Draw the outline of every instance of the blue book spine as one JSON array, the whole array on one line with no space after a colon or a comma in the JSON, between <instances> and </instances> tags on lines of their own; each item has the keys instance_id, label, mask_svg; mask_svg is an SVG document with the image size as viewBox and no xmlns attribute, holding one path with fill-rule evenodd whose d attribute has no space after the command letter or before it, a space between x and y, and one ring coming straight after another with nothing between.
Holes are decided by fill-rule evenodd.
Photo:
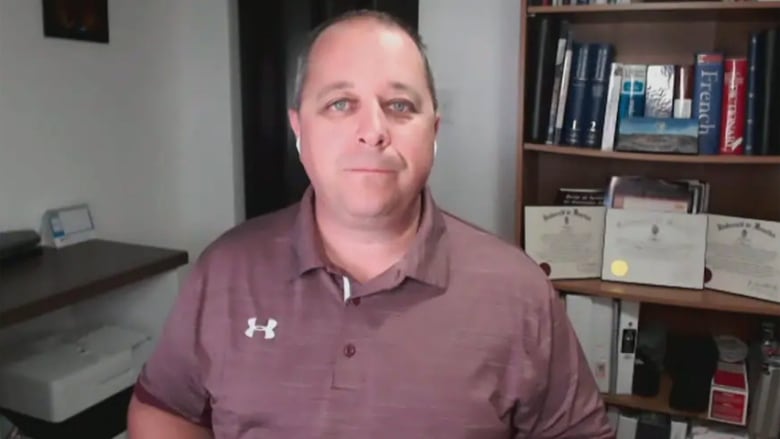
<instances>
[{"instance_id":1,"label":"blue book spine","mask_svg":"<svg viewBox=\"0 0 780 439\"><path fill-rule=\"evenodd\" d=\"M745 118L744 155L755 155L757 150L756 146L758 119L758 102L757 98L760 92L760 82L762 78L761 74L763 70L760 63L762 50L761 37L760 32L754 32L750 34L747 59L748 63L747 93L745 112Z\"/></svg>"},{"instance_id":2,"label":"blue book spine","mask_svg":"<svg viewBox=\"0 0 780 439\"><path fill-rule=\"evenodd\" d=\"M627 64L623 66L623 76L620 96L618 117L621 119L628 117L641 117L645 115L645 98L647 75L647 65L641 64Z\"/></svg>"},{"instance_id":3,"label":"blue book spine","mask_svg":"<svg viewBox=\"0 0 780 439\"><path fill-rule=\"evenodd\" d=\"M564 144L575 146L583 146L588 116L589 88L589 79L592 74L592 69L595 62L595 51L592 44L574 43L572 69L569 88L569 94L566 104L566 111L564 121Z\"/></svg>"},{"instance_id":4,"label":"blue book spine","mask_svg":"<svg viewBox=\"0 0 780 439\"><path fill-rule=\"evenodd\" d=\"M694 69L693 107L692 116L699 121L699 134L698 138L699 154L708 155L718 155L720 147L723 84L724 70L724 59L723 54L714 52L697 53Z\"/></svg>"},{"instance_id":5,"label":"blue book spine","mask_svg":"<svg viewBox=\"0 0 780 439\"><path fill-rule=\"evenodd\" d=\"M593 75L590 81L590 89L589 93L590 99L590 107L588 111L588 119L584 141L584 145L590 148L600 148L602 136L606 108L606 104L612 63L614 58L614 49L612 45L608 44L595 44L593 50L595 53L595 64L593 70Z\"/></svg>"}]
</instances>

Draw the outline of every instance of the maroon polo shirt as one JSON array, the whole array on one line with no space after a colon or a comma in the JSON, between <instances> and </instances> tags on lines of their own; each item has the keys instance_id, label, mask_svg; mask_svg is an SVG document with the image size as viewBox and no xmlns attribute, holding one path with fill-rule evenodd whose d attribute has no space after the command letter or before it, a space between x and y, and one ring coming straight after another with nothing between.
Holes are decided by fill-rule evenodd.
<instances>
[{"instance_id":1,"label":"maroon polo shirt","mask_svg":"<svg viewBox=\"0 0 780 439\"><path fill-rule=\"evenodd\" d=\"M198 259L168 319L155 352L144 367L136 386L137 398L212 429L217 439L402 438L493 439L528 438L613 438L601 398L561 302L542 271L522 251L437 209L428 189L424 190L422 218L417 237L404 259L367 283L358 283L325 260L315 223L311 188L298 205L238 225L209 246Z\"/></svg>"}]
</instances>

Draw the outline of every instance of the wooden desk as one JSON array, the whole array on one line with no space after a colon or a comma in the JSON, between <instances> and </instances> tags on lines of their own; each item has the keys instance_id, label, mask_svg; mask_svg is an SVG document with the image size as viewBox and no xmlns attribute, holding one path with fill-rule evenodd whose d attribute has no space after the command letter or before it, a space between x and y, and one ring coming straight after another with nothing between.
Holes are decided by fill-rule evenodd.
<instances>
[{"instance_id":1,"label":"wooden desk","mask_svg":"<svg viewBox=\"0 0 780 439\"><path fill-rule=\"evenodd\" d=\"M0 267L0 329L70 305L176 268L188 263L188 254L184 251L103 240L92 240L60 249L45 247L41 255L6 266Z\"/></svg>"}]
</instances>

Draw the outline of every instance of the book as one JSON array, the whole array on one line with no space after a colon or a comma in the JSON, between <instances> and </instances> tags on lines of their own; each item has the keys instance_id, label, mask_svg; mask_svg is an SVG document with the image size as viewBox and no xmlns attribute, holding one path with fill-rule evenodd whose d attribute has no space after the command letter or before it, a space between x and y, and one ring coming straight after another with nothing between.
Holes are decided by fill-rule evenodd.
<instances>
[{"instance_id":1,"label":"book","mask_svg":"<svg viewBox=\"0 0 780 439\"><path fill-rule=\"evenodd\" d=\"M672 117L675 65L649 65L647 68L645 104L645 117L666 118Z\"/></svg>"},{"instance_id":2,"label":"book","mask_svg":"<svg viewBox=\"0 0 780 439\"><path fill-rule=\"evenodd\" d=\"M727 58L724 63L724 86L723 91L720 154L744 155L745 114L746 94L747 58Z\"/></svg>"},{"instance_id":3,"label":"book","mask_svg":"<svg viewBox=\"0 0 780 439\"><path fill-rule=\"evenodd\" d=\"M752 32L749 37L747 61L748 65L745 117L744 155L752 155L757 153L758 149L756 144L757 138L758 115L759 105L759 96L761 88L761 81L763 69L762 65L763 39L761 32Z\"/></svg>"},{"instance_id":4,"label":"book","mask_svg":"<svg viewBox=\"0 0 780 439\"><path fill-rule=\"evenodd\" d=\"M564 134L563 143L572 146L584 146L586 126L588 121L588 103L590 99L590 89L589 84L595 64L596 45L575 42L573 46L574 54L569 89L564 119Z\"/></svg>"},{"instance_id":5,"label":"book","mask_svg":"<svg viewBox=\"0 0 780 439\"><path fill-rule=\"evenodd\" d=\"M645 117L627 117L619 121L618 136L614 150L629 152L695 154L699 151L698 138L699 124L696 119L655 118Z\"/></svg>"},{"instance_id":6,"label":"book","mask_svg":"<svg viewBox=\"0 0 780 439\"><path fill-rule=\"evenodd\" d=\"M639 64L625 64L623 67L623 79L619 107L619 118L622 119L628 117L639 117L644 116L645 110L645 93L646 85L647 65Z\"/></svg>"},{"instance_id":7,"label":"book","mask_svg":"<svg viewBox=\"0 0 780 439\"><path fill-rule=\"evenodd\" d=\"M588 112L588 117L586 121L584 140L583 139L584 146L591 148L601 148L607 100L609 92L609 83L611 76L611 66L615 55L615 51L613 46L609 44L594 44L592 48L595 53L595 60L591 75L588 82L589 92L587 96L589 105Z\"/></svg>"},{"instance_id":8,"label":"book","mask_svg":"<svg viewBox=\"0 0 780 439\"><path fill-rule=\"evenodd\" d=\"M675 67L673 102L673 117L687 119L692 117L693 76L693 65L680 65Z\"/></svg>"},{"instance_id":9,"label":"book","mask_svg":"<svg viewBox=\"0 0 780 439\"><path fill-rule=\"evenodd\" d=\"M533 58L538 60L531 72L530 84L532 84L531 97L527 102L526 112L529 116L526 121L528 125L526 129L530 142L543 142L547 138L550 109L550 102L549 97L553 86L556 50L558 43L558 20L553 20L548 17L544 17L533 21L534 27L531 31L536 37L536 44L531 48Z\"/></svg>"},{"instance_id":10,"label":"book","mask_svg":"<svg viewBox=\"0 0 780 439\"><path fill-rule=\"evenodd\" d=\"M708 183L696 180L671 180L642 176L613 176L610 180L605 198L605 205L609 208L637 209L684 213L699 213L703 211L709 194Z\"/></svg>"},{"instance_id":11,"label":"book","mask_svg":"<svg viewBox=\"0 0 780 439\"><path fill-rule=\"evenodd\" d=\"M614 143L617 129L620 93L622 84L623 70L622 64L613 62L611 68L607 97L605 105L604 121L602 127L601 151L612 151L614 148Z\"/></svg>"},{"instance_id":12,"label":"book","mask_svg":"<svg viewBox=\"0 0 780 439\"><path fill-rule=\"evenodd\" d=\"M605 192L604 188L559 188L556 196L555 203L557 205L569 205L592 206L600 206L604 204Z\"/></svg>"},{"instance_id":13,"label":"book","mask_svg":"<svg viewBox=\"0 0 780 439\"><path fill-rule=\"evenodd\" d=\"M550 109L548 117L546 144L555 144L556 123L558 116L558 112L563 110L559 108L561 88L565 88L563 81L565 60L567 49L571 43L571 34L568 22L563 20L560 26L559 35L557 43L553 80L550 99Z\"/></svg>"},{"instance_id":14,"label":"book","mask_svg":"<svg viewBox=\"0 0 780 439\"><path fill-rule=\"evenodd\" d=\"M693 117L698 120L699 125L698 134L698 154L713 155L718 154L720 150L721 116L723 81L724 58L723 54L716 52L704 52L696 54L693 104Z\"/></svg>"}]
</instances>

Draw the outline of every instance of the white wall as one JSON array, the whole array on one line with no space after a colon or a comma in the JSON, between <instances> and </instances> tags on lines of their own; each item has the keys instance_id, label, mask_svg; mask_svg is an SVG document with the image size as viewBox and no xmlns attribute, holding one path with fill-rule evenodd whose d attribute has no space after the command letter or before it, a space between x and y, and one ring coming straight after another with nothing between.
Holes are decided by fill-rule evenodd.
<instances>
[{"instance_id":1,"label":"white wall","mask_svg":"<svg viewBox=\"0 0 780 439\"><path fill-rule=\"evenodd\" d=\"M110 43L106 45L43 37L41 1L5 0L0 1L0 229L38 227L43 210L76 202L89 202L101 237L183 248L196 255L211 238L238 221L242 198L237 190L240 160L236 160L239 142L234 121L240 119L233 102L230 15L233 11L230 0L110 0Z\"/></svg>"},{"instance_id":2,"label":"white wall","mask_svg":"<svg viewBox=\"0 0 780 439\"><path fill-rule=\"evenodd\" d=\"M101 44L43 37L41 1L1 0L0 5L0 229L38 228L45 209L81 202L90 203L99 237L188 250L192 261L213 238L242 219L243 208L237 62L236 10L233 0L114 0L109 2L110 44ZM162 277L99 299L101 311L115 308L118 315L135 315L143 319L143 326L157 328L178 288L178 279Z\"/></svg>"},{"instance_id":3,"label":"white wall","mask_svg":"<svg viewBox=\"0 0 780 439\"><path fill-rule=\"evenodd\" d=\"M438 152L430 186L440 205L455 214L510 241L514 240L516 129L517 113L520 0L420 0L419 29L428 50L441 101L442 119L438 141Z\"/></svg>"},{"instance_id":4,"label":"white wall","mask_svg":"<svg viewBox=\"0 0 780 439\"><path fill-rule=\"evenodd\" d=\"M42 213L49 208L80 202L90 203L100 237L184 249L194 259L209 241L242 219L240 132L236 61L235 8L233 0L109 0L110 41L108 45L43 37L41 0L0 0L0 230L39 227ZM149 331L159 328L179 287L178 276L187 268L119 290L65 311L56 319L61 325L68 320L118 320ZM49 315L10 329L22 331L53 324ZM4 331L0 339L14 336Z\"/></svg>"}]
</instances>

